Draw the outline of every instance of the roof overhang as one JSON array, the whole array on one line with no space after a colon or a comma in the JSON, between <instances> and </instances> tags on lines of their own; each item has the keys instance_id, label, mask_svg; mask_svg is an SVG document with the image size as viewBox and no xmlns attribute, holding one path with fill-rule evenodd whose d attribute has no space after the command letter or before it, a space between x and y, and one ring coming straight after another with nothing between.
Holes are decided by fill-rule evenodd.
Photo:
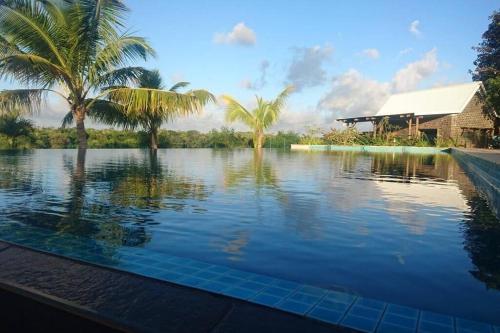
<instances>
[{"instance_id":1,"label":"roof overhang","mask_svg":"<svg viewBox=\"0 0 500 333\"><path fill-rule=\"evenodd\" d=\"M356 117L348 118L339 118L335 120L348 124L349 124L361 122L376 122L380 120L385 118L394 119L407 118L414 117L414 113L407 113L403 114L385 115L384 115Z\"/></svg>"}]
</instances>

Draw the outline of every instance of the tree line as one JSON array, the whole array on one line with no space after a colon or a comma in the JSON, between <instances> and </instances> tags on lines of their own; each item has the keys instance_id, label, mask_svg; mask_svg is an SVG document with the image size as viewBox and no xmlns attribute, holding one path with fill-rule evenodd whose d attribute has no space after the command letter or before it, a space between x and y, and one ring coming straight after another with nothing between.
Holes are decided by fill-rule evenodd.
<instances>
[{"instance_id":1,"label":"tree line","mask_svg":"<svg viewBox=\"0 0 500 333\"><path fill-rule=\"evenodd\" d=\"M162 129L157 132L157 148L253 148L253 132L239 132L227 127L223 127L204 133L195 130L185 131L178 131ZM35 148L39 149L56 148L78 148L77 132L75 128L37 128L30 126L19 131L15 137L11 136L13 133L12 129L7 135L3 134L2 117L0 117L0 149L10 149L14 148L25 149ZM150 144L150 136L148 132L142 131L107 129L90 129L86 130L89 136L87 143L89 148L147 148ZM294 132L279 132L267 136L265 148L289 148L291 144L301 143L303 136Z\"/></svg>"}]
</instances>

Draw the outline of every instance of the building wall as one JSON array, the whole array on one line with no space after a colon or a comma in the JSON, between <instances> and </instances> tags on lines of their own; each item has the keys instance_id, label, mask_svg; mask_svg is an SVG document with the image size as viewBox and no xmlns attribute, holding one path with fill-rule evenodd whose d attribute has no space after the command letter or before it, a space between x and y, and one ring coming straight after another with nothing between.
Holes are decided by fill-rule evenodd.
<instances>
[{"instance_id":1,"label":"building wall","mask_svg":"<svg viewBox=\"0 0 500 333\"><path fill-rule=\"evenodd\" d=\"M483 147L487 145L489 139L493 134L495 124L493 120L483 113L482 109L483 105L478 95L475 95L460 114L456 114L439 116L427 117L419 119L419 130L432 129L437 129L437 137L444 139L453 139L458 146L470 147ZM408 126L393 133L398 136L408 136ZM415 134L416 121L413 118L412 125L412 134Z\"/></svg>"},{"instance_id":2,"label":"building wall","mask_svg":"<svg viewBox=\"0 0 500 333\"><path fill-rule=\"evenodd\" d=\"M456 116L456 120L455 125L458 128L488 129L494 129L494 124L493 120L484 114L482 110L483 104L480 100L478 95L475 95L461 113Z\"/></svg>"}]
</instances>

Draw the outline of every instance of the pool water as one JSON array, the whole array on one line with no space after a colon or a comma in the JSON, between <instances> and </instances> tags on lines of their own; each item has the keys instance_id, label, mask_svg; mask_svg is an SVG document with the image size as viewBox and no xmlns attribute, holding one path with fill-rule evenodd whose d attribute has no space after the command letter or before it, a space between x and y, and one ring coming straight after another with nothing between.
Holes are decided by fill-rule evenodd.
<instances>
[{"instance_id":1,"label":"pool water","mask_svg":"<svg viewBox=\"0 0 500 333\"><path fill-rule=\"evenodd\" d=\"M15 242L35 247L54 248L72 238L105 246L106 251L96 250L99 260L123 260L120 267L132 270L133 264L118 255L137 250L155 257L184 258L332 290L341 290L355 295L500 325L500 223L457 163L448 154L430 155L375 154L348 152L297 152L265 150L260 154L244 150L174 149L158 151L155 155L145 150L89 150L85 153L74 150L39 150L23 152L0 152L0 238L25 231ZM76 246L72 251L78 257Z\"/></svg>"}]
</instances>

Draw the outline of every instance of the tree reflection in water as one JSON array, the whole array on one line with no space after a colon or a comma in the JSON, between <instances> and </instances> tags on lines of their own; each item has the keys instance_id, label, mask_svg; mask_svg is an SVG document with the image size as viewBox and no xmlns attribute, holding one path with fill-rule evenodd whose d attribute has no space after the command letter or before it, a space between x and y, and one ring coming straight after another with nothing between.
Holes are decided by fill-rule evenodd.
<instances>
[{"instance_id":1,"label":"tree reflection in water","mask_svg":"<svg viewBox=\"0 0 500 333\"><path fill-rule=\"evenodd\" d=\"M150 241L151 236L148 230L148 225L157 224L151 216L153 212L163 210L174 210L179 211L185 208L187 199L203 200L207 197L208 191L202 182L185 177L179 177L174 172L166 170L162 167L155 152L151 153L144 151L146 155L139 158L129 158L110 163L106 160L100 165L93 165L87 170L86 166L87 150L79 150L76 155L76 159L70 154L63 154L63 164L68 177L67 194L44 191L44 187L51 187L50 183L34 178L32 173L23 171L13 182L2 180L0 187L6 188L23 184L31 184L30 194L44 197L32 201L36 203L27 209L25 202L10 208L9 220L54 231L58 234L69 234L102 241L111 246L141 246ZM2 164L2 179L6 179L5 173L15 174L19 163L21 167L26 163L21 160L22 155L10 157L7 172ZM16 190L21 192L29 190L25 186ZM57 176L63 178L63 174Z\"/></svg>"}]
</instances>

